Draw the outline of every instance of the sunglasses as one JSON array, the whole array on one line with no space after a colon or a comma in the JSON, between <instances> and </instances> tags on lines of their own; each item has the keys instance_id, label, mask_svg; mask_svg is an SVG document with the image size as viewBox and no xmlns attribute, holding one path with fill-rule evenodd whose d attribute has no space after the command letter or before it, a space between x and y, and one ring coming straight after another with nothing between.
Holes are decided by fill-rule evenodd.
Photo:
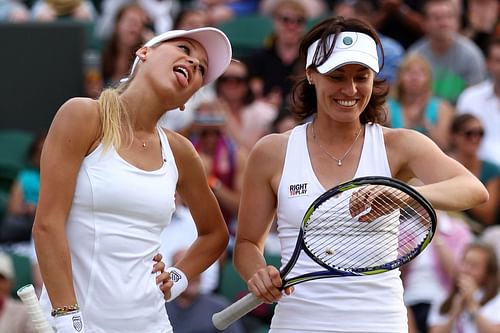
<instances>
[{"instance_id":1,"label":"sunglasses","mask_svg":"<svg viewBox=\"0 0 500 333\"><path fill-rule=\"evenodd\" d=\"M482 129L472 129L470 130L465 130L461 132L465 137L466 138L470 140L470 139L477 138L475 139L479 138L479 139L483 138L484 134L484 130Z\"/></svg>"},{"instance_id":2,"label":"sunglasses","mask_svg":"<svg viewBox=\"0 0 500 333\"><path fill-rule=\"evenodd\" d=\"M276 18L280 21L285 24L304 25L306 21L305 17L292 17L284 15L276 15Z\"/></svg>"},{"instance_id":3,"label":"sunglasses","mask_svg":"<svg viewBox=\"0 0 500 333\"><path fill-rule=\"evenodd\" d=\"M237 76L228 75L224 76L220 76L219 81L222 83L232 83L241 84L246 82L247 81L247 77L243 76Z\"/></svg>"}]
</instances>

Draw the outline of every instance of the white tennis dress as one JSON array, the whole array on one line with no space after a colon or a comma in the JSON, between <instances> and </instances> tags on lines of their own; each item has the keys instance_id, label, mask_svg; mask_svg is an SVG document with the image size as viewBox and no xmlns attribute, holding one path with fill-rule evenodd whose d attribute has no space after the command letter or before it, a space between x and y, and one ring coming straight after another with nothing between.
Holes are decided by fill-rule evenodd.
<instances>
[{"instance_id":1,"label":"white tennis dress","mask_svg":"<svg viewBox=\"0 0 500 333\"><path fill-rule=\"evenodd\" d=\"M371 332L396 333L407 332L407 322L406 309L403 302L403 289L399 269L372 276L328 278L311 281L296 285L293 295L283 297L277 305L271 326L271 333L298 332ZM307 123L293 129L289 138L281 181L279 185L277 213L278 223L278 235L281 243L282 265L287 263L293 252L302 218L310 204L320 195L326 191L315 175L310 161L306 138ZM385 148L382 127L375 124L367 124L361 157L355 177L368 176L391 176ZM318 270L318 266L307 255L301 254L289 277ZM338 167L332 160L332 172Z\"/></svg>"},{"instance_id":2,"label":"white tennis dress","mask_svg":"<svg viewBox=\"0 0 500 333\"><path fill-rule=\"evenodd\" d=\"M156 275L151 273L154 264L153 257L159 252L161 231L168 225L175 207L174 198L178 172L166 135L162 129L158 128L162 149L164 164L156 171L144 171L130 164L121 157L113 147L104 153L102 143L90 154L84 160L78 174L74 198L67 224L66 231L71 254L73 278L78 302L80 306L86 327L86 333L162 333L173 332L164 306L163 294L155 282ZM49 319L51 307L45 287L41 296L42 305Z\"/></svg>"}]
</instances>

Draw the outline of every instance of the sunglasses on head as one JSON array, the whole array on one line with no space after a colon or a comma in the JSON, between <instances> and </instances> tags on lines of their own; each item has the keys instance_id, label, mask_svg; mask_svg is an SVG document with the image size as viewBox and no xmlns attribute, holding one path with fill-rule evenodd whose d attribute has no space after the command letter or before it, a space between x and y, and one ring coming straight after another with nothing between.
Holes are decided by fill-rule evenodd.
<instances>
[{"instance_id":1,"label":"sunglasses on head","mask_svg":"<svg viewBox=\"0 0 500 333\"><path fill-rule=\"evenodd\" d=\"M229 75L224 75L220 77L219 80L222 83L229 83L229 82L233 83L237 83L239 84L244 83L247 81L247 77L243 76Z\"/></svg>"},{"instance_id":2,"label":"sunglasses on head","mask_svg":"<svg viewBox=\"0 0 500 333\"><path fill-rule=\"evenodd\" d=\"M482 138L484 135L484 130L482 129L473 129L469 130L466 130L462 131L462 133L467 139L478 138Z\"/></svg>"},{"instance_id":3,"label":"sunglasses on head","mask_svg":"<svg viewBox=\"0 0 500 333\"><path fill-rule=\"evenodd\" d=\"M280 21L285 24L290 24L301 25L305 24L306 20L305 17L292 17L285 15L276 15L276 18Z\"/></svg>"}]
</instances>

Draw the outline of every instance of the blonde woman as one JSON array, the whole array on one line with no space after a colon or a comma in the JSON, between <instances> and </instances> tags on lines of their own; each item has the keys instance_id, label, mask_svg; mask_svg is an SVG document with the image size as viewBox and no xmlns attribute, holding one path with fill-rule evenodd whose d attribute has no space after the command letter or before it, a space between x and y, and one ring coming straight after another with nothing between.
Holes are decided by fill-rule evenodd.
<instances>
[{"instance_id":1,"label":"blonde woman","mask_svg":"<svg viewBox=\"0 0 500 333\"><path fill-rule=\"evenodd\" d=\"M402 61L397 72L396 81L393 87L393 95L388 99L389 117L390 126L394 128L407 128L414 129L428 136L436 142L442 149L446 149L449 143L449 131L453 115L453 107L447 102L433 95L432 90L432 70L430 65L426 59L418 54L414 53L410 53Z\"/></svg>"},{"instance_id":2,"label":"blonde woman","mask_svg":"<svg viewBox=\"0 0 500 333\"><path fill-rule=\"evenodd\" d=\"M41 161L41 189L33 233L44 286L40 300L50 321L59 333L79 332L96 333L165 333L172 332L164 306L164 297L171 301L186 288L189 279L197 275L217 260L228 244L228 232L216 200L208 185L203 166L192 144L179 134L161 128L156 124L166 110L181 107L203 85L210 83L223 73L231 59L231 46L226 36L216 28L202 28L187 31L173 30L155 37L138 50L128 79L116 89L104 90L98 101L85 98L71 98L57 112L46 139ZM153 258L160 248L160 233L168 224L175 208L174 195L177 191L190 209L196 224L198 236L183 259L158 276L152 273Z\"/></svg>"}]
</instances>

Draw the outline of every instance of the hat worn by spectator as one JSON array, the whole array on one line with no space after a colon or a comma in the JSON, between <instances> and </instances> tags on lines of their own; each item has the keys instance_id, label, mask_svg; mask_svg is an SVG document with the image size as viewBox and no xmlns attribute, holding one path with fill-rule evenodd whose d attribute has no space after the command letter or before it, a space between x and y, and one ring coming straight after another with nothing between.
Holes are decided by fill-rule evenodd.
<instances>
[{"instance_id":1,"label":"hat worn by spectator","mask_svg":"<svg viewBox=\"0 0 500 333\"><path fill-rule=\"evenodd\" d=\"M11 259L10 256L5 253L0 253L0 275L10 280L13 280L15 276L13 264Z\"/></svg>"},{"instance_id":2,"label":"hat worn by spectator","mask_svg":"<svg viewBox=\"0 0 500 333\"><path fill-rule=\"evenodd\" d=\"M324 74L332 71L346 64L359 64L368 67L376 73L379 73L379 68L377 50L375 40L366 34L358 32L341 32L335 41L335 46L327 60L321 65L316 68L319 73ZM327 54L329 50L324 50L318 48L320 40L318 40L309 46L307 54L306 69L312 65L320 62L322 54ZM335 35L329 35L327 43L330 49Z\"/></svg>"},{"instance_id":3,"label":"hat worn by spectator","mask_svg":"<svg viewBox=\"0 0 500 333\"><path fill-rule=\"evenodd\" d=\"M226 35L219 29L211 27L205 27L189 30L172 30L156 36L154 37L144 44L144 47L152 47L168 40L184 37L194 40L200 43L206 51L208 58L208 68L203 80L203 85L213 82L218 77L225 71L231 60L232 56L232 51L230 42ZM140 60L139 57L136 57L131 68L130 75L133 74ZM128 78L120 80L123 82L128 80Z\"/></svg>"},{"instance_id":4,"label":"hat worn by spectator","mask_svg":"<svg viewBox=\"0 0 500 333\"><path fill-rule=\"evenodd\" d=\"M69 15L81 4L81 0L45 0L45 1L55 12L57 16L64 16Z\"/></svg>"}]
</instances>

